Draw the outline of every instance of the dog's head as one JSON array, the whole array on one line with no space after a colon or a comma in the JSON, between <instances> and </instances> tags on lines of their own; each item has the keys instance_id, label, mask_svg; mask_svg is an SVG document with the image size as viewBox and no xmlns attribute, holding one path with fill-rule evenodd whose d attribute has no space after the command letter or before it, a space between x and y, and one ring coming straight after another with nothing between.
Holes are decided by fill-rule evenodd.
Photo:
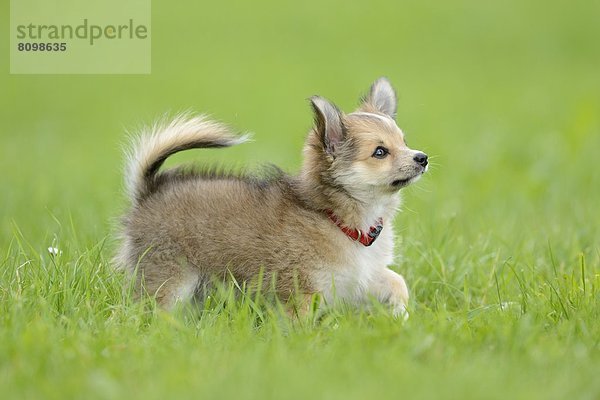
<instances>
[{"instance_id":1,"label":"dog's head","mask_svg":"<svg viewBox=\"0 0 600 400\"><path fill-rule=\"evenodd\" d=\"M317 169L323 181L336 187L341 187L353 196L360 199L388 193L393 193L415 181L427 170L428 164L427 155L420 151L411 149L406 145L404 134L395 121L397 102L396 94L387 78L381 78L373 83L368 94L364 97L358 110L349 114L345 114L324 98L316 96L311 98L311 102L315 116L314 134L310 135L306 149L307 161L315 163L312 167Z\"/></svg>"}]
</instances>

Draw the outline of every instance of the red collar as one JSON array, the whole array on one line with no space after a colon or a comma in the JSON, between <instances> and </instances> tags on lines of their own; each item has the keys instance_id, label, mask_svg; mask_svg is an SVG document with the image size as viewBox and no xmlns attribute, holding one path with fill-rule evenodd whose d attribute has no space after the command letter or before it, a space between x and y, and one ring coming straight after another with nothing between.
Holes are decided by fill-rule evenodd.
<instances>
[{"instance_id":1,"label":"red collar","mask_svg":"<svg viewBox=\"0 0 600 400\"><path fill-rule=\"evenodd\" d=\"M336 216L332 210L325 210L330 220L347 236L351 239L358 242L367 247L372 245L379 235L383 227L383 220L384 219L380 218L376 221L376 225L370 227L368 233L355 228L351 228L347 226Z\"/></svg>"}]
</instances>

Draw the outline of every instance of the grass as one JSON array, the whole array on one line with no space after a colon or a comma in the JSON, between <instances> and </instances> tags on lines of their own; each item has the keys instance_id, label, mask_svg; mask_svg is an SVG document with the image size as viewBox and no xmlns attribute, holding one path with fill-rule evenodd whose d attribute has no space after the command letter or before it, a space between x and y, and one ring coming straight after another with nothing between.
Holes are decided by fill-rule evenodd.
<instances>
[{"instance_id":1,"label":"grass","mask_svg":"<svg viewBox=\"0 0 600 400\"><path fill-rule=\"evenodd\" d=\"M366 5L307 1L290 6L279 4L153 4L153 74L146 76L8 76L8 62L1 65L0 128L0 329L0 383L2 398L374 398L485 398L594 399L600 397L600 219L600 171L595 162L600 144L599 6L597 2L548 3L543 1L486 3L465 0L433 5L419 2L375 2ZM302 140L312 120L306 98L318 92L350 110L361 92L379 75L387 75L398 88L400 99L398 120L412 146L432 155L433 168L421 182L405 191L404 211L396 218L399 256L393 268L403 273L411 289L411 318L403 324L379 309L369 313L339 309L321 318L293 323L280 316L276 308L249 296L231 302L227 289L202 310L166 314L148 303L133 303L110 264L115 221L126 206L121 181L123 132L169 111L192 109L208 112L242 130L255 131L255 142L234 149L193 152L175 157L171 164L198 159L240 165L273 162L292 172L298 170ZM7 40L0 42L1 54L8 54ZM52 257L46 249L51 246L63 252ZM7 26L8 13L1 14L0 25Z\"/></svg>"}]
</instances>

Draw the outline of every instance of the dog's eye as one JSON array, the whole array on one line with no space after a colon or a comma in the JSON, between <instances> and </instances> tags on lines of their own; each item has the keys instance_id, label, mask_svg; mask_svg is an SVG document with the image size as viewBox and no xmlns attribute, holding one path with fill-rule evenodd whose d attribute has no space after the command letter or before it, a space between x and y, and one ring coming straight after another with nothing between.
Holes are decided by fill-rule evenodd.
<instances>
[{"instance_id":1,"label":"dog's eye","mask_svg":"<svg viewBox=\"0 0 600 400\"><path fill-rule=\"evenodd\" d=\"M372 156L376 158L381 159L385 158L389 153L388 149L384 147L380 146L378 146L375 150Z\"/></svg>"}]
</instances>

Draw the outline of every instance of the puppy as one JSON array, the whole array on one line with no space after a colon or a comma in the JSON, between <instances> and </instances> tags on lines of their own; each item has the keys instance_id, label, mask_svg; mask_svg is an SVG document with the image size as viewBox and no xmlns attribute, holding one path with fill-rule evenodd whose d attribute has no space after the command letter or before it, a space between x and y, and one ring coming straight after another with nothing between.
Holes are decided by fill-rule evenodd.
<instances>
[{"instance_id":1,"label":"puppy","mask_svg":"<svg viewBox=\"0 0 600 400\"><path fill-rule=\"evenodd\" d=\"M180 168L158 171L164 161L174 153L193 148L219 148L243 143L248 137L234 135L226 126L202 117L181 116L169 123L156 126L137 140L129 156L126 173L126 183L132 206L123 219L121 245L115 262L133 277L137 291L154 295L159 305L170 309L179 301L203 297L214 278L223 279L231 277L240 282L269 282L280 298L287 301L295 294L308 297L316 293L329 305L337 299L356 305L367 304L370 297L389 305L395 316L404 314L409 296L404 278L388 268L394 257L394 236L392 222L400 202L400 190L418 179L428 168L427 154L407 148L403 133L395 123L397 98L388 79L381 78L374 83L356 111L346 114L324 98L316 96L310 99L314 115L314 125L305 142L303 167L297 176L289 176L277 169L265 178L222 172L215 169L196 170Z\"/></svg>"}]
</instances>

